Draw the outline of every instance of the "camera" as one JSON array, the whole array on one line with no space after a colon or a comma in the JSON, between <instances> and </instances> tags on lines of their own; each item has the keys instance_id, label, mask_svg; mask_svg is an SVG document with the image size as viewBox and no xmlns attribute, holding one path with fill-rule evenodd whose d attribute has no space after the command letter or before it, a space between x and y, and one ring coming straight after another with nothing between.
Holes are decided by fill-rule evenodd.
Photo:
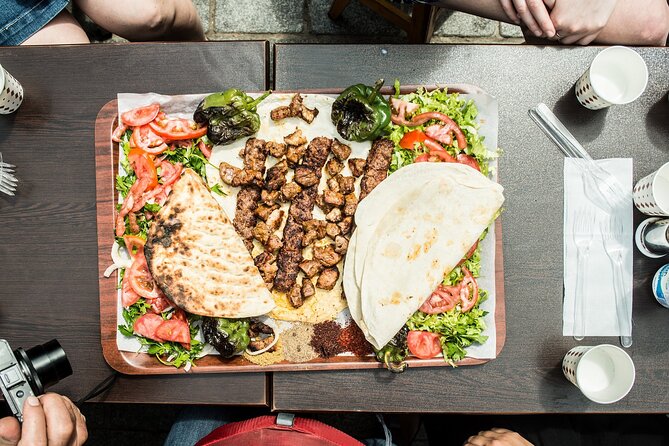
<instances>
[{"instance_id":1,"label":"camera","mask_svg":"<svg viewBox=\"0 0 669 446\"><path fill-rule=\"evenodd\" d=\"M26 351L20 347L13 351L6 340L0 338L0 388L7 404L13 415L21 422L23 421L22 411L25 400L29 397L43 394L46 387L56 384L62 379L72 374L72 369L65 353L58 341L54 339L44 344L33 347Z\"/></svg>"}]
</instances>

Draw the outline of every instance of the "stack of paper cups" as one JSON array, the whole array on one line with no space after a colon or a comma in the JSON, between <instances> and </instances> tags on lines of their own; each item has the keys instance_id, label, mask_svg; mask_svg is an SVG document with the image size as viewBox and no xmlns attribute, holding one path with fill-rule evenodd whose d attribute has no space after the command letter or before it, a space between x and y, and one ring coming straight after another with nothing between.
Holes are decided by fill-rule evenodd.
<instances>
[{"instance_id":1,"label":"stack of paper cups","mask_svg":"<svg viewBox=\"0 0 669 446\"><path fill-rule=\"evenodd\" d=\"M17 110L21 104L23 99L23 89L20 83L8 72L0 65L0 86L2 86L2 90L0 92L0 114L10 114Z\"/></svg>"},{"instance_id":2,"label":"stack of paper cups","mask_svg":"<svg viewBox=\"0 0 669 446\"><path fill-rule=\"evenodd\" d=\"M627 353L619 347L607 344L596 346L579 346L572 349L565 355L562 364L562 369L566 378L580 389L583 394L592 401L602 404L609 404L618 401L628 394L632 387L635 379L635 370L633 362Z\"/></svg>"}]
</instances>

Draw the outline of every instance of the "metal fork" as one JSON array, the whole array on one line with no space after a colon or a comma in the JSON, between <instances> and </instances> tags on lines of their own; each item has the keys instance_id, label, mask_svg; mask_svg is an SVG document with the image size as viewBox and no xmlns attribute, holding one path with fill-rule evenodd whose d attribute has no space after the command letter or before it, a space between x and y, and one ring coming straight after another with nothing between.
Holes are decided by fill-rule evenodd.
<instances>
[{"instance_id":1,"label":"metal fork","mask_svg":"<svg viewBox=\"0 0 669 446\"><path fill-rule=\"evenodd\" d=\"M18 181L14 175L13 176L15 166L4 162L3 163L2 155L0 152L0 191L11 196L15 196L14 195Z\"/></svg>"},{"instance_id":2,"label":"metal fork","mask_svg":"<svg viewBox=\"0 0 669 446\"><path fill-rule=\"evenodd\" d=\"M623 333L630 333L630 336L620 335L620 342L623 347L627 348L632 345L631 326L631 318L628 310L628 306L624 301L626 287L623 278L623 263L624 247L620 240L623 233L623 225L618 215L612 214L608 223L603 224L602 233L605 250L610 260L613 269L614 283L614 290L616 305L616 313L619 330Z\"/></svg>"},{"instance_id":3,"label":"metal fork","mask_svg":"<svg viewBox=\"0 0 669 446\"><path fill-rule=\"evenodd\" d=\"M593 240L593 225L595 220L594 215L590 210L581 210L575 213L572 231L573 240L577 250L576 290L574 297L574 339L579 341L585 338L585 321L586 317L585 292L585 276L586 268Z\"/></svg>"}]
</instances>

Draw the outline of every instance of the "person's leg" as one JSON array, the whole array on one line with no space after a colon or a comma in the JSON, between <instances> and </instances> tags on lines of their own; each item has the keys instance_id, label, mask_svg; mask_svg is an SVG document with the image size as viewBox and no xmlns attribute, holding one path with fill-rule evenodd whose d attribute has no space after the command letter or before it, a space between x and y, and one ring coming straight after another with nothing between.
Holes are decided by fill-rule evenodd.
<instances>
[{"instance_id":1,"label":"person's leg","mask_svg":"<svg viewBox=\"0 0 669 446\"><path fill-rule=\"evenodd\" d=\"M22 43L22 45L37 45L60 44L75 44L90 43L86 34L78 23L67 10L63 10L53 19L46 25Z\"/></svg>"},{"instance_id":2,"label":"person's leg","mask_svg":"<svg viewBox=\"0 0 669 446\"><path fill-rule=\"evenodd\" d=\"M205 40L202 24L192 1L186 0L74 0L78 7L95 23L106 30L132 41L167 40L185 40L198 41Z\"/></svg>"}]
</instances>

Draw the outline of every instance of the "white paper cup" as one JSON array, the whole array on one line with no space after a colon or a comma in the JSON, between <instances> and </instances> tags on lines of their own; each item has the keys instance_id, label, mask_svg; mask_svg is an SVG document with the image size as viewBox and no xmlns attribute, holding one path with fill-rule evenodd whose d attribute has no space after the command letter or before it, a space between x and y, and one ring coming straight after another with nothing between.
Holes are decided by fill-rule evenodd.
<instances>
[{"instance_id":1,"label":"white paper cup","mask_svg":"<svg viewBox=\"0 0 669 446\"><path fill-rule=\"evenodd\" d=\"M575 90L578 101L586 108L594 110L601 109L612 105L627 104L637 99L645 90L648 78L648 70L643 58L635 51L629 48L620 46L614 46L603 50L596 56L588 69L575 84Z\"/></svg>"},{"instance_id":2,"label":"white paper cup","mask_svg":"<svg viewBox=\"0 0 669 446\"><path fill-rule=\"evenodd\" d=\"M617 402L627 395L632 388L635 378L635 368L632 360L624 350L616 346L608 344L604 344L596 346L579 346L572 349L565 355L562 364L562 369L566 378L580 389L587 398L597 403L606 404Z\"/></svg>"},{"instance_id":3,"label":"white paper cup","mask_svg":"<svg viewBox=\"0 0 669 446\"><path fill-rule=\"evenodd\" d=\"M656 171L638 181L634 187L633 192L634 203L638 210L646 215L657 216L669 216L669 163L665 163Z\"/></svg>"},{"instance_id":4,"label":"white paper cup","mask_svg":"<svg viewBox=\"0 0 669 446\"><path fill-rule=\"evenodd\" d=\"M23 100L23 89L20 83L8 72L0 65L0 86L2 86L2 90L0 92L0 114L9 114L15 112L21 104Z\"/></svg>"}]
</instances>

